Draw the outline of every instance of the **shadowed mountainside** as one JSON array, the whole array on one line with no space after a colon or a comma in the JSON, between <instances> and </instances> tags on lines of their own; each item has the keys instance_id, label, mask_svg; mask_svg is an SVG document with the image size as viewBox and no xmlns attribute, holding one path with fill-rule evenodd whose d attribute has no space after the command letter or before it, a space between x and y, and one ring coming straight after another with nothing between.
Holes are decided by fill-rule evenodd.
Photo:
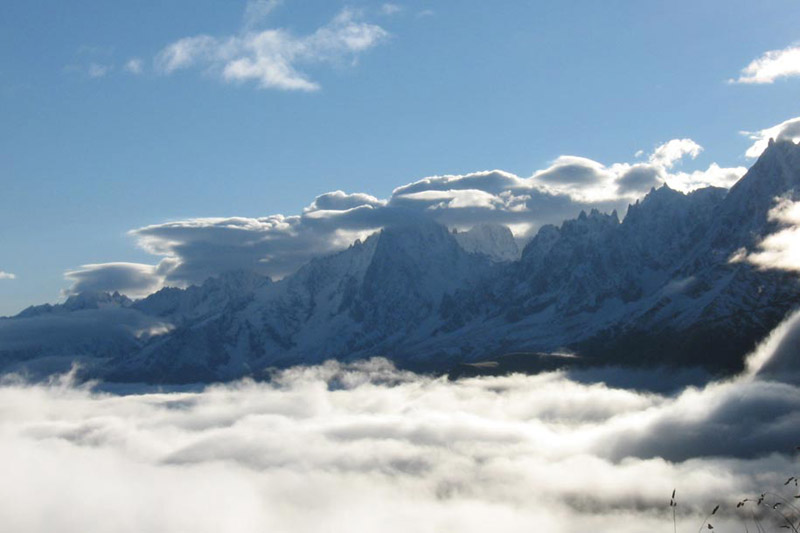
<instances>
[{"instance_id":1,"label":"shadowed mountainside","mask_svg":"<svg viewBox=\"0 0 800 533\"><path fill-rule=\"evenodd\" d=\"M544 226L520 253L505 227L482 227L458 235L427 219L391 226L337 254L313 260L293 274L276 282L249 272L231 272L186 289L167 288L139 301L102 293L73 296L65 304L30 307L14 318L0 319L0 362L5 369L41 374L62 368L74 360L82 361L85 375L116 381L181 382L225 380L260 373L265 367L317 362L330 358L349 360L381 355L410 368L440 370L515 353L571 352L573 364L700 366L717 373L741 370L744 356L800 302L800 283L789 273L759 270L747 263L729 260L742 248L751 249L777 226L766 217L778 197L800 197L800 147L788 141L773 142L743 178L730 190L707 188L684 194L663 186L629 208L625 218L593 211L557 226ZM530 357L530 370L553 366L555 358ZM517 355L513 368L528 364Z\"/></svg>"}]
</instances>

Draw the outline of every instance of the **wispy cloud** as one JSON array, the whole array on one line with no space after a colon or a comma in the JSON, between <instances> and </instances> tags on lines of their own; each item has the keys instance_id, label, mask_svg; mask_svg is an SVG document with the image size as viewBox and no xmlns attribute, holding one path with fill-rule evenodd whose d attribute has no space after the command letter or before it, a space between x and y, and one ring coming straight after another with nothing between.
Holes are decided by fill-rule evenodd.
<instances>
[{"instance_id":1,"label":"wispy cloud","mask_svg":"<svg viewBox=\"0 0 800 533\"><path fill-rule=\"evenodd\" d=\"M143 61L139 58L132 58L126 62L124 66L124 70L132 74L138 75L143 72L144 66Z\"/></svg>"},{"instance_id":2,"label":"wispy cloud","mask_svg":"<svg viewBox=\"0 0 800 533\"><path fill-rule=\"evenodd\" d=\"M284 0L249 0L246 5L244 14L243 15L243 24L245 29L248 30L252 29L259 25L266 20L270 13L282 4Z\"/></svg>"},{"instance_id":3,"label":"wispy cloud","mask_svg":"<svg viewBox=\"0 0 800 533\"><path fill-rule=\"evenodd\" d=\"M16 275L12 273L0 270L0 280L12 280L16 279Z\"/></svg>"},{"instance_id":4,"label":"wispy cloud","mask_svg":"<svg viewBox=\"0 0 800 533\"><path fill-rule=\"evenodd\" d=\"M87 73L90 78L100 78L105 77L109 73L112 68L110 65L101 64L97 63L90 63L87 69Z\"/></svg>"},{"instance_id":5,"label":"wispy cloud","mask_svg":"<svg viewBox=\"0 0 800 533\"><path fill-rule=\"evenodd\" d=\"M754 60L742 69L740 78L728 80L732 83L759 84L769 84L779 79L796 76L800 76L800 46L793 45L783 49L767 51L760 57Z\"/></svg>"},{"instance_id":6,"label":"wispy cloud","mask_svg":"<svg viewBox=\"0 0 800 533\"><path fill-rule=\"evenodd\" d=\"M389 34L382 27L362 21L361 12L351 9L344 9L328 23L309 35L297 36L284 29L269 29L261 31L249 31L254 22L246 17L244 30L238 34L221 38L204 35L183 38L165 47L155 58L156 68L166 74L193 67L199 67L228 82L240 82L254 81L262 88L289 90L314 91L320 89L320 85L299 69L301 65L332 64L347 60L355 62L359 54L385 41ZM259 12L272 10L277 5L273 2L259 2L248 5L258 7Z\"/></svg>"},{"instance_id":7,"label":"wispy cloud","mask_svg":"<svg viewBox=\"0 0 800 533\"><path fill-rule=\"evenodd\" d=\"M381 7L381 12L386 15L393 15L399 13L403 11L403 7L397 4L393 3L384 3Z\"/></svg>"},{"instance_id":8,"label":"wispy cloud","mask_svg":"<svg viewBox=\"0 0 800 533\"><path fill-rule=\"evenodd\" d=\"M114 52L114 48L109 46L98 46L80 45L74 53L74 59L72 63L68 64L64 67L64 71L72 73L77 73L92 79L97 79L102 78L109 74L114 68L113 56Z\"/></svg>"}]
</instances>

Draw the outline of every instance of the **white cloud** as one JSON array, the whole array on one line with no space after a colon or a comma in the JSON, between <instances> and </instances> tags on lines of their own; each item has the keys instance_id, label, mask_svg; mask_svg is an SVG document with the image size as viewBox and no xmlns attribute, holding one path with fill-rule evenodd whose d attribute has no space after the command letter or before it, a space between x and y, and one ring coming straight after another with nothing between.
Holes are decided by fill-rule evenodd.
<instances>
[{"instance_id":1,"label":"white cloud","mask_svg":"<svg viewBox=\"0 0 800 533\"><path fill-rule=\"evenodd\" d=\"M441 191L433 190L416 192L405 195L402 199L408 202L421 204L424 203L430 204L425 208L430 210L437 209L447 209L471 207L494 209L501 206L503 204L497 201L498 197L487 192L473 189L467 189L465 190L459 190Z\"/></svg>"},{"instance_id":2,"label":"white cloud","mask_svg":"<svg viewBox=\"0 0 800 533\"><path fill-rule=\"evenodd\" d=\"M362 206L371 206L378 207L386 205L386 201L377 198L371 195L360 193L349 194L340 190L336 190L316 197L314 201L304 209L305 213L320 211L327 211L346 210Z\"/></svg>"},{"instance_id":3,"label":"white cloud","mask_svg":"<svg viewBox=\"0 0 800 533\"><path fill-rule=\"evenodd\" d=\"M554 194L565 194L577 201L588 202L616 199L618 195L614 182L618 174L601 163L586 158L573 156L560 156L547 168L534 173L531 179L532 184Z\"/></svg>"},{"instance_id":4,"label":"white cloud","mask_svg":"<svg viewBox=\"0 0 800 533\"><path fill-rule=\"evenodd\" d=\"M386 15L393 15L398 13L402 11L403 7L397 4L393 3L384 3L381 7L381 12Z\"/></svg>"},{"instance_id":5,"label":"white cloud","mask_svg":"<svg viewBox=\"0 0 800 533\"><path fill-rule=\"evenodd\" d=\"M800 116L787 120L776 125L754 132L742 132L742 134L747 136L755 142L748 148L745 155L750 158L755 158L759 157L767 147L770 139L778 140L789 140L793 142L800 142Z\"/></svg>"},{"instance_id":6,"label":"white cloud","mask_svg":"<svg viewBox=\"0 0 800 533\"><path fill-rule=\"evenodd\" d=\"M747 171L744 167L724 168L713 162L706 170L696 170L689 173L672 171L674 166L687 157L695 159L704 148L690 138L674 139L657 146L643 163L615 163L609 166L589 159L572 156L561 156L548 168L534 173L532 180L547 191L568 195L575 201L589 202L634 201L651 188L666 183L671 187L682 192L687 192L710 185L724 187L729 187ZM644 155L644 151L637 151L635 158Z\"/></svg>"},{"instance_id":7,"label":"white cloud","mask_svg":"<svg viewBox=\"0 0 800 533\"><path fill-rule=\"evenodd\" d=\"M12 280L16 279L16 275L12 273L0 270L0 280Z\"/></svg>"},{"instance_id":8,"label":"white cloud","mask_svg":"<svg viewBox=\"0 0 800 533\"><path fill-rule=\"evenodd\" d=\"M143 61L139 58L132 58L124 64L124 70L132 74L138 75L143 72Z\"/></svg>"},{"instance_id":9,"label":"white cloud","mask_svg":"<svg viewBox=\"0 0 800 533\"><path fill-rule=\"evenodd\" d=\"M160 52L156 58L156 65L158 69L166 73L171 73L179 69L186 68L192 66L203 56L211 56L215 53L215 49L217 45L217 40L209 36L201 35L202 36L189 37L181 39L169 45Z\"/></svg>"},{"instance_id":10,"label":"white cloud","mask_svg":"<svg viewBox=\"0 0 800 533\"><path fill-rule=\"evenodd\" d=\"M773 50L765 52L762 56L754 60L743 69L739 78L730 80L733 83L762 84L767 84L772 83L778 79L796 76L800 76L800 46L795 45L779 50Z\"/></svg>"},{"instance_id":11,"label":"white cloud","mask_svg":"<svg viewBox=\"0 0 800 533\"><path fill-rule=\"evenodd\" d=\"M754 351L746 359L746 368L745 377L769 379L778 379L785 382L800 385L800 361L797 356L797 348L800 344L800 311L796 311L790 315L761 341Z\"/></svg>"},{"instance_id":12,"label":"white cloud","mask_svg":"<svg viewBox=\"0 0 800 533\"><path fill-rule=\"evenodd\" d=\"M69 276L76 282L73 292L79 287L104 287L130 294L142 294L145 287L159 288L162 284L183 286L203 282L206 278L231 270L249 270L275 278L286 276L313 258L340 250L386 226L414 218L431 218L445 225L463 230L485 223L505 224L522 240L545 224L559 224L566 219L575 217L583 210L618 211L623 214L627 206L663 183L684 192L708 185L728 187L745 172L744 168L723 168L713 163L705 170L675 172L670 169L682 158L696 156L702 148L691 139L676 139L656 147L645 162L604 164L590 159L573 156L561 156L547 167L526 178L499 170L484 171L461 175L430 176L396 188L387 200L367 194L335 191L318 196L298 215L272 215L261 217L197 218L147 226L130 232L144 250L163 258L158 265L146 265L127 270L112 263L108 271L103 265L93 265ZM185 57L179 54L172 58L181 63ZM119 287L110 282L117 279Z\"/></svg>"},{"instance_id":13,"label":"white cloud","mask_svg":"<svg viewBox=\"0 0 800 533\"><path fill-rule=\"evenodd\" d=\"M694 159L699 155L703 148L693 140L688 138L681 139L673 139L657 147L651 155L649 160L652 164L663 167L667 169L671 168L679 161L687 155Z\"/></svg>"},{"instance_id":14,"label":"white cloud","mask_svg":"<svg viewBox=\"0 0 800 533\"><path fill-rule=\"evenodd\" d=\"M65 533L82 531L247 532L265 531L432 532L612 531L622 533L671 529L670 493L677 488L679 528L696 527L715 505L723 504L713 523L718 530L742 525L736 501L769 490L790 491L782 484L797 466L790 455L800 417L800 389L791 385L746 379L689 389L670 396L614 388L601 383L580 384L559 373L452 381L400 371L383 359L350 364L330 363L281 371L268 384L243 381L192 392L146 392L116 396L70 385L66 380L35 386L7 380L0 388L0 514L8 531L51 531L53 522Z\"/></svg>"},{"instance_id":15,"label":"white cloud","mask_svg":"<svg viewBox=\"0 0 800 533\"><path fill-rule=\"evenodd\" d=\"M695 170L691 172L673 171L673 167L688 156L692 159L697 158L704 148L688 137L682 139L673 139L657 147L648 159L651 166L658 171L660 180L667 184L672 188L684 192L690 192L699 188L711 186L725 188L729 188L745 174L747 170L745 167L721 167L716 163L711 163L706 170Z\"/></svg>"},{"instance_id":16,"label":"white cloud","mask_svg":"<svg viewBox=\"0 0 800 533\"><path fill-rule=\"evenodd\" d=\"M468 228L480 223L501 223L520 229L536 228L546 223L559 223L565 218L576 215L590 204L577 203L564 194L552 194L531 186L530 181L507 173L494 171L455 176L430 177L396 189L388 200L358 193L352 194L336 191L318 196L299 216L274 215L260 218L199 218L153 225L131 231L140 246L149 252L167 258L174 267L167 271L166 284L199 283L208 277L227 270L252 270L276 278L283 277L314 257L339 250L383 227L415 218L432 218L449 226Z\"/></svg>"},{"instance_id":17,"label":"white cloud","mask_svg":"<svg viewBox=\"0 0 800 533\"><path fill-rule=\"evenodd\" d=\"M114 263L92 264L83 265L80 269L65 272L65 277L73 283L66 294L75 294L86 291L90 292L101 291L112 292L117 291L127 295L132 298L143 297L161 288L165 277L164 267L167 263L161 267L137 263L115 262Z\"/></svg>"},{"instance_id":18,"label":"white cloud","mask_svg":"<svg viewBox=\"0 0 800 533\"><path fill-rule=\"evenodd\" d=\"M765 238L758 244L759 251L752 253L747 256L748 261L764 269L777 269L793 271L800 271L800 201L794 201L784 198L778 200L775 207L769 213L769 220L778 223L782 228Z\"/></svg>"},{"instance_id":19,"label":"white cloud","mask_svg":"<svg viewBox=\"0 0 800 533\"><path fill-rule=\"evenodd\" d=\"M300 65L336 63L346 60L355 61L359 54L381 43L388 37L388 33L379 26L363 22L358 11L345 9L327 24L307 36L296 36L284 29L271 29L260 31L245 31L237 35L221 38L205 35L183 38L165 47L157 56L155 61L157 69L166 74L196 66L202 66L209 72L229 82L256 81L261 88L310 91L319 90L319 85L298 69ZM275 5L260 1L258 5Z\"/></svg>"},{"instance_id":20,"label":"white cloud","mask_svg":"<svg viewBox=\"0 0 800 533\"><path fill-rule=\"evenodd\" d=\"M92 78L101 78L106 76L111 69L111 66L97 63L91 63L88 67L87 72L88 76Z\"/></svg>"},{"instance_id":21,"label":"white cloud","mask_svg":"<svg viewBox=\"0 0 800 533\"><path fill-rule=\"evenodd\" d=\"M747 172L747 168L743 167L731 167L725 168L721 167L715 163L711 163L709 167L705 170L697 170L689 173L683 172L679 172L670 174L665 178L665 182L674 189L686 192L709 186L725 188L729 188L734 184Z\"/></svg>"},{"instance_id":22,"label":"white cloud","mask_svg":"<svg viewBox=\"0 0 800 533\"><path fill-rule=\"evenodd\" d=\"M251 29L260 24L268 17L270 13L282 4L283 0L248 0L243 17L243 22L245 29Z\"/></svg>"}]
</instances>

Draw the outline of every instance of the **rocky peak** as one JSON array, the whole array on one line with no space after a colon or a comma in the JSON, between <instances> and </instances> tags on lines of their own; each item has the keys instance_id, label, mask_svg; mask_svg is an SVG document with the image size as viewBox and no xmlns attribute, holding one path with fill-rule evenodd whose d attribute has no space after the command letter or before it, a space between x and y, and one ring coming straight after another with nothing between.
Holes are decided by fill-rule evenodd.
<instances>
[{"instance_id":1,"label":"rocky peak","mask_svg":"<svg viewBox=\"0 0 800 533\"><path fill-rule=\"evenodd\" d=\"M800 145L788 140L772 141L745 175L730 189L730 195L734 197L749 195L764 196L785 194L790 191L797 193L800 186Z\"/></svg>"},{"instance_id":2,"label":"rocky peak","mask_svg":"<svg viewBox=\"0 0 800 533\"><path fill-rule=\"evenodd\" d=\"M522 252L522 262L533 260L535 258L540 258L550 250L560 237L560 230L556 225L548 224L541 227L536 234L525 247Z\"/></svg>"},{"instance_id":3,"label":"rocky peak","mask_svg":"<svg viewBox=\"0 0 800 533\"><path fill-rule=\"evenodd\" d=\"M80 293L70 296L63 305L63 308L72 311L86 309L97 309L103 307L128 307L133 302L130 298L117 292L111 293L100 291L85 291Z\"/></svg>"},{"instance_id":4,"label":"rocky peak","mask_svg":"<svg viewBox=\"0 0 800 533\"><path fill-rule=\"evenodd\" d=\"M465 232L454 232L455 239L466 252L485 255L495 262L513 261L519 258L520 252L513 235L507 226L499 224L480 224Z\"/></svg>"},{"instance_id":5,"label":"rocky peak","mask_svg":"<svg viewBox=\"0 0 800 533\"><path fill-rule=\"evenodd\" d=\"M767 234L774 230L774 225L768 221L768 213L779 197L800 198L800 145L788 140L772 141L748 172L730 189L717 214L710 247L725 255L742 246L751 247Z\"/></svg>"},{"instance_id":6,"label":"rocky peak","mask_svg":"<svg viewBox=\"0 0 800 533\"><path fill-rule=\"evenodd\" d=\"M588 238L593 239L599 236L615 229L619 226L619 220L615 210L613 214L601 213L596 209L592 209L588 215L585 211L581 211L580 215L575 219L564 221L560 229L560 232L563 238L571 240Z\"/></svg>"}]
</instances>

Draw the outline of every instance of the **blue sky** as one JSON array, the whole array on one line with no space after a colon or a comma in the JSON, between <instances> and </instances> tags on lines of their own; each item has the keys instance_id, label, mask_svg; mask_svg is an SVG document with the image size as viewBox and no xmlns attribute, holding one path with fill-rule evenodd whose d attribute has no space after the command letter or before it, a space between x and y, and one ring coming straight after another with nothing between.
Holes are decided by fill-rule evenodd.
<instances>
[{"instance_id":1,"label":"blue sky","mask_svg":"<svg viewBox=\"0 0 800 533\"><path fill-rule=\"evenodd\" d=\"M226 2L196 0L183 2L4 2L0 10L0 273L0 314L12 314L31 304L57 300L83 277L65 278L63 273L112 261L161 266L164 271L191 260L174 246L176 238L204 242L217 236L169 237L161 226L143 237L127 233L146 226L209 217L240 217L257 221L274 214L299 215L319 195L333 190L367 194L384 203L394 189L425 177L501 169L526 180L567 154L598 162L609 172L614 164L652 161L657 148L672 139L693 140L703 151L684 143L679 154L658 169L663 182L671 172L750 166L745 152L754 140L740 132L764 130L800 115L795 61L786 54L783 75L766 83L728 83L767 51L789 51L800 38L798 2L561 2L407 1L392 3L316 1ZM559 190L581 207L623 205L633 196L600 197ZM194 278L163 275L147 287L194 282ZM266 33L272 40L260 55L252 53L252 40ZM354 235L335 229L338 246ZM319 253L336 247L309 243ZM190 55L178 58L174 45Z\"/></svg>"}]
</instances>

